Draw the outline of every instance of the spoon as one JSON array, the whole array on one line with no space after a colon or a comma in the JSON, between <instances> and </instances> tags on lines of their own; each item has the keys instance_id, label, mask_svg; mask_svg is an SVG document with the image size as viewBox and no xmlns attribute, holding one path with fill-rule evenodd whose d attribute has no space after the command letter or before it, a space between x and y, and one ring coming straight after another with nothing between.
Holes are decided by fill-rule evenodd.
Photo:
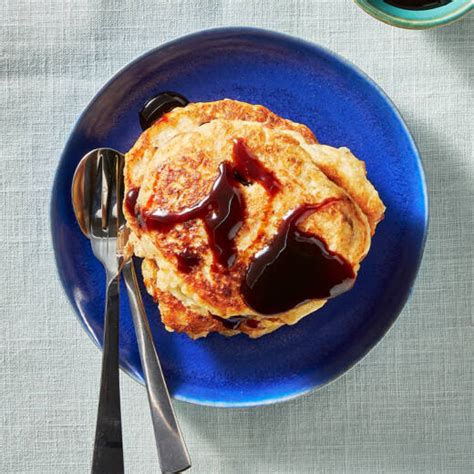
<instances>
[{"instance_id":1,"label":"spoon","mask_svg":"<svg viewBox=\"0 0 474 474\"><path fill-rule=\"evenodd\" d=\"M107 473L124 473L120 401L119 370L119 286L121 259L117 252L119 226L117 212L120 197L123 193L121 184L117 179L119 156L112 150L94 150L86 155L80 162L73 179L72 193L75 210L82 230L87 232L95 256L104 266L106 273L106 289L104 323L104 336L101 381L92 466L92 474Z\"/></svg>"},{"instance_id":2,"label":"spoon","mask_svg":"<svg viewBox=\"0 0 474 474\"><path fill-rule=\"evenodd\" d=\"M171 473L182 472L191 466L190 458L172 406L171 400L163 374L145 311L132 258L128 258L122 264L122 272L127 290L134 325L136 333L142 367L144 375L160 464L162 472ZM84 206L84 194L85 166L82 162L88 155L79 163L73 182L73 205L79 225L85 236L89 238L88 227L88 215L83 212ZM122 209L123 195L123 185L119 187L122 194L118 201L117 212L119 223L119 240L123 246L128 238L128 231ZM101 153L110 159L114 156L118 156L118 166L117 180L123 184L123 172L124 157L121 153L111 149L102 148L90 153Z\"/></svg>"}]
</instances>

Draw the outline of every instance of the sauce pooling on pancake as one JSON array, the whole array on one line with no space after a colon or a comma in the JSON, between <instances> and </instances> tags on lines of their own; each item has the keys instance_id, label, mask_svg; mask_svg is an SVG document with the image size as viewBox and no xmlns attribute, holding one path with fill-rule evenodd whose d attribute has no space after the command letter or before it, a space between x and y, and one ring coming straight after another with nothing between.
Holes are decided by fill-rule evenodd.
<instances>
[{"instance_id":1,"label":"sauce pooling on pancake","mask_svg":"<svg viewBox=\"0 0 474 474\"><path fill-rule=\"evenodd\" d=\"M245 216L245 203L238 183L251 184L258 181L272 197L280 188L280 184L276 177L257 159L241 139L235 139L233 150L233 164L225 161L219 165L219 174L213 185L210 193L203 199L193 206L176 213L168 212L159 209L143 215L143 221L147 229L166 232L174 225L198 218L204 221L209 240L209 245L216 261L226 268L231 268L236 260L237 254L234 240L243 223ZM178 264L187 269L183 264L178 255ZM136 210L133 203L133 211L128 210L133 214Z\"/></svg>"},{"instance_id":2,"label":"sauce pooling on pancake","mask_svg":"<svg viewBox=\"0 0 474 474\"><path fill-rule=\"evenodd\" d=\"M351 288L355 279L355 274L350 264L344 258L328 249L324 241L312 234L300 230L296 227L309 215L337 201L331 198L318 205L304 205L298 208L288 215L282 223L278 232L268 246L256 254L247 271L242 288L242 292L246 303L256 311L265 315L277 314L291 309L302 303L312 299L324 299L336 296Z\"/></svg>"},{"instance_id":3,"label":"sauce pooling on pancake","mask_svg":"<svg viewBox=\"0 0 474 474\"><path fill-rule=\"evenodd\" d=\"M262 315L270 315L285 312L311 299L325 299L336 296L351 288L355 280L355 274L350 264L342 256L330 251L324 241L312 234L299 230L298 225L311 214L341 199L329 198L319 204L305 204L292 211L283 221L276 235L268 245L254 256L246 272L242 286L242 293L246 304ZM170 212L158 209L141 213L136 204L139 188L134 188L127 194L125 203L128 211L136 216L149 231L168 232L174 225L194 219L202 219L209 239L209 245L216 262L228 269L233 266L237 258L235 239L244 222L245 214L245 201L240 189L241 184L248 185L256 182L265 188L271 199L281 189L279 180L253 154L241 138L234 141L233 162L223 161L219 166L219 173L208 195L192 206L178 212ZM190 273L200 262L200 257L186 251L176 256L179 270L184 273ZM238 327L243 320L238 319L231 324Z\"/></svg>"},{"instance_id":4,"label":"sauce pooling on pancake","mask_svg":"<svg viewBox=\"0 0 474 474\"><path fill-rule=\"evenodd\" d=\"M235 178L231 164L225 161L219 165L219 174L213 185L210 193L203 199L193 206L177 213L164 211L159 209L143 215L144 224L150 230L166 232L176 224L199 218L204 221L209 240L209 245L216 260L226 268L230 268L235 262L237 256L234 240L244 221L245 209L245 203L239 188L239 184Z\"/></svg>"},{"instance_id":5,"label":"sauce pooling on pancake","mask_svg":"<svg viewBox=\"0 0 474 474\"><path fill-rule=\"evenodd\" d=\"M139 188L133 188L128 191L128 192L125 198L125 205L128 212L132 215L136 216L136 204L139 192Z\"/></svg>"},{"instance_id":6,"label":"sauce pooling on pancake","mask_svg":"<svg viewBox=\"0 0 474 474\"><path fill-rule=\"evenodd\" d=\"M243 177L244 184L248 185L255 181L262 185L271 196L275 195L280 189L280 183L273 173L264 166L246 145L243 139L236 139L234 141L233 154L234 168L239 177Z\"/></svg>"}]
</instances>

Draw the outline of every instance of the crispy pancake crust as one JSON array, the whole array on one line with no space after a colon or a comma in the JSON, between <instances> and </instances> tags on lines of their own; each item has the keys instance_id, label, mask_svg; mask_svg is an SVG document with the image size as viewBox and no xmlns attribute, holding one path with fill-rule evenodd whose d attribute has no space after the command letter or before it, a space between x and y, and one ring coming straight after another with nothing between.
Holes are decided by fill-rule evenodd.
<instances>
[{"instance_id":1,"label":"crispy pancake crust","mask_svg":"<svg viewBox=\"0 0 474 474\"><path fill-rule=\"evenodd\" d=\"M285 216L300 205L320 203L331 197L338 200L308 217L301 226L302 230L312 233L325 241L329 249L344 257L352 266L355 273L369 249L371 236L385 209L376 191L367 179L364 163L358 160L346 148L338 149L318 144L309 128L279 117L263 107L225 99L209 103L196 103L173 110L144 132L126 157L125 180L126 191L139 187L137 204L142 214L159 209L169 212L180 212L202 200L209 192L217 176L219 165L224 161L232 161L233 140L242 139L259 161L276 176L281 185L280 191L272 198L258 182L240 188L246 204L245 222L236 237L237 259L231 270L215 264L203 222L197 218L177 225L167 232L145 231L124 206L128 224L132 231L130 250L144 259L143 272L147 289L159 304L163 322L168 329L186 333L194 338L217 332L230 336L241 332L256 338L286 324L292 324L324 304L326 300L313 300L273 317L263 317L246 305L241 293L241 282L254 255L272 240ZM178 257L185 252L196 257L198 262L188 274L178 268ZM233 330L220 320L241 315L249 317Z\"/></svg>"}]
</instances>

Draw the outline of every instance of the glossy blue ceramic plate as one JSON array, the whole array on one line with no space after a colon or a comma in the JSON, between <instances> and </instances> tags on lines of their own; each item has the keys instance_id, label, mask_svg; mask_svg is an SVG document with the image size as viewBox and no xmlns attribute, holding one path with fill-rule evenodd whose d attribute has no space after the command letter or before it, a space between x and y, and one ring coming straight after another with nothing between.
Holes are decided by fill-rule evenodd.
<instances>
[{"instance_id":1,"label":"glossy blue ceramic plate","mask_svg":"<svg viewBox=\"0 0 474 474\"><path fill-rule=\"evenodd\" d=\"M183 94L191 101L209 101L228 98L265 105L279 115L309 125L322 143L338 147L347 146L366 163L369 177L379 191L387 209L385 220L379 225L368 256L362 265L356 285L351 291L331 301L321 310L292 327L286 327L255 341L241 335L229 339L215 334L194 342L185 335L167 332L161 323L156 306L143 289L152 330L171 392L175 398L199 404L231 407L267 404L292 398L324 385L345 372L375 346L394 322L410 294L421 259L427 228L427 199L422 167L415 145L402 119L384 93L366 76L353 66L331 52L313 44L273 32L244 28L226 28L201 32L173 41L145 54L119 72L93 99L75 125L59 163L53 191L51 213L53 241L59 273L66 292L86 331L97 344L101 344L103 333L104 272L75 221L70 196L71 182L76 165L84 154L97 147L110 147L126 152L141 133L137 112L147 100L158 92L172 90ZM142 382L142 371L134 332L125 292L123 292L120 331L121 368Z\"/></svg>"}]
</instances>

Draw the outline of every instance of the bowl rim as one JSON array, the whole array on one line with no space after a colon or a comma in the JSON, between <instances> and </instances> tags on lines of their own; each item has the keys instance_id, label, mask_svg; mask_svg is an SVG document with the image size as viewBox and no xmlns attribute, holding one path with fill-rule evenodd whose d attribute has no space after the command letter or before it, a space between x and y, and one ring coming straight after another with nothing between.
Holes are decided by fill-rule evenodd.
<instances>
[{"instance_id":1,"label":"bowl rim","mask_svg":"<svg viewBox=\"0 0 474 474\"><path fill-rule=\"evenodd\" d=\"M411 284L404 299L400 300L398 313L387 327L379 339L345 369L320 385L302 389L296 389L290 393L259 399L231 401L217 401L179 394L172 395L173 399L196 405L220 408L246 408L270 405L285 402L322 389L341 378L366 358L368 354L380 344L395 323L413 292L416 282L425 250L429 226L429 199L425 173L420 153L416 144L400 112L384 90L369 76L357 66L342 56L325 47L313 42L291 35L273 30L254 27L240 26L228 26L203 29L177 37L143 53L119 69L112 76L89 101L81 113L74 122L68 135L59 159L59 164L66 156L66 151L73 140L74 132L95 102L101 97L114 81L131 67L148 57L157 53L162 50L178 44L183 40L190 41L205 36L231 35L236 36L255 36L273 38L309 48L327 54L358 74L372 87L377 91L397 118L407 137L420 172L420 196L423 200L424 213L423 218L423 233L417 260L414 264L414 272ZM67 290L68 284L60 270L59 254L58 245L55 238L54 216L55 208L55 191L61 179L58 166L55 172L50 200L49 213L50 226L54 255L58 277L76 318L86 333L100 351L102 351L101 343L95 336L81 316L79 309L71 299ZM144 385L144 380L136 373L120 363L120 369L139 384Z\"/></svg>"},{"instance_id":2,"label":"bowl rim","mask_svg":"<svg viewBox=\"0 0 474 474\"><path fill-rule=\"evenodd\" d=\"M353 0L355 4L361 8L372 17L389 25L407 29L426 29L444 26L452 23L460 19L474 9L474 2L468 0L465 4L461 5L455 10L442 16L426 20L412 19L405 19L382 11L376 7L368 0Z\"/></svg>"}]
</instances>

